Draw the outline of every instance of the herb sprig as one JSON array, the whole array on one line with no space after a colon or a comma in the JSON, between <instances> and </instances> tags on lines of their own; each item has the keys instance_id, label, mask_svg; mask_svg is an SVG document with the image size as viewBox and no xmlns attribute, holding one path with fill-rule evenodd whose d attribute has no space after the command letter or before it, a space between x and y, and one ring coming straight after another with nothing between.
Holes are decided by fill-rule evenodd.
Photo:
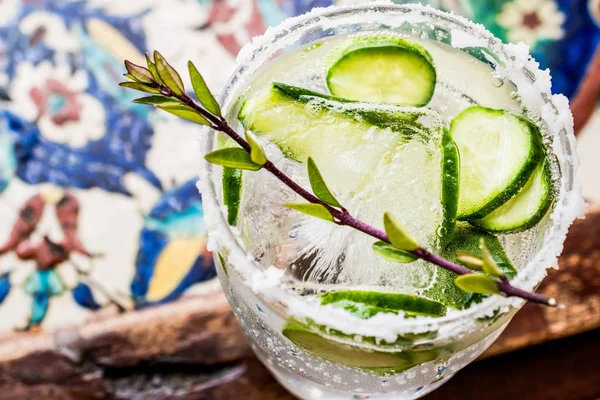
<instances>
[{"instance_id":1,"label":"herb sprig","mask_svg":"<svg viewBox=\"0 0 600 400\"><path fill-rule=\"evenodd\" d=\"M270 161L258 141L247 131L243 137L233 129L222 115L219 104L211 93L201 75L190 60L188 64L190 78L198 103L187 94L180 75L159 52L155 51L152 59L146 54L147 68L125 60L127 82L119 84L124 87L148 93L153 95L134 100L135 103L151 105L182 118L211 128L227 135L240 146L213 151L204 157L208 162L230 168L253 171L265 169L304 199L307 203L284 204L289 208L310 216L323 219L339 225L351 227L379 240L373 244L374 253L386 259L401 263L409 263L417 259L421 259L457 274L455 285L466 292L519 297L532 302L554 307L558 305L555 299L521 289L513 286L494 260L482 239L480 246L482 256L462 251L456 252L457 260L466 266L458 265L422 247L393 215L387 211L383 216L385 232L378 229L356 218L341 205L325 181L313 159L308 158L307 167L312 193L299 185Z\"/></svg>"}]
</instances>

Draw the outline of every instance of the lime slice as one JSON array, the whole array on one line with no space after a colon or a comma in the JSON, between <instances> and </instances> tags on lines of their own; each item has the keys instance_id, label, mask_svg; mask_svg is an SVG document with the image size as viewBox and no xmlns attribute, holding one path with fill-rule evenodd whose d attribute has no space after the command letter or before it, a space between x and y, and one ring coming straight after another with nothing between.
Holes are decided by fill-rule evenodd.
<instances>
[{"instance_id":1,"label":"lime slice","mask_svg":"<svg viewBox=\"0 0 600 400\"><path fill-rule=\"evenodd\" d=\"M433 95L436 83L436 71L433 65L433 59L426 49L416 43L396 37L388 36L379 36L353 39L340 49L334 51L331 57L335 59L328 71L327 78L327 85L333 95L354 100L414 106L422 106L427 104Z\"/></svg>"},{"instance_id":2,"label":"lime slice","mask_svg":"<svg viewBox=\"0 0 600 400\"><path fill-rule=\"evenodd\" d=\"M458 209L458 220L469 220L482 218L506 202L526 184L543 157L540 131L533 123L522 116L506 111L473 106L460 113L451 123L450 132L452 138L457 145L460 157L460 177Z\"/></svg>"},{"instance_id":3,"label":"lime slice","mask_svg":"<svg viewBox=\"0 0 600 400\"><path fill-rule=\"evenodd\" d=\"M483 218L482 219L470 221L470 223L491 232L502 233L514 233L526 230L534 226L544 217L551 205L553 198L551 174L547 162L541 162L537 167L530 179L520 192L504 204Z\"/></svg>"},{"instance_id":4,"label":"lime slice","mask_svg":"<svg viewBox=\"0 0 600 400\"><path fill-rule=\"evenodd\" d=\"M438 302L415 296L403 294L374 292L370 291L348 290L350 291L335 291L324 293L319 296L321 300L321 305L331 305L335 307L343 308L362 318L367 319L380 312L387 312L396 313L403 311L413 315L436 316L443 316L446 312L446 307Z\"/></svg>"}]
</instances>

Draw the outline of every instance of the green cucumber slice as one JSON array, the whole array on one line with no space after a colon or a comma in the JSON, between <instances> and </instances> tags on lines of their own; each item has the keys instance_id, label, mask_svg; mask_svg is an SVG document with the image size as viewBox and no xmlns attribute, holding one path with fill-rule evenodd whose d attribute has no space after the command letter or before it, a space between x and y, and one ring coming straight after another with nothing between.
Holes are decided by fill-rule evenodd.
<instances>
[{"instance_id":1,"label":"green cucumber slice","mask_svg":"<svg viewBox=\"0 0 600 400\"><path fill-rule=\"evenodd\" d=\"M481 255L481 251L479 247L479 242L482 237L494 259L506 275L510 278L514 277L517 271L508 257L505 252L502 244L497 237L489 233L484 232L466 223L462 222L457 224L454 234L444 247L441 254L443 257L453 262L458 263L455 253L458 249ZM452 308L460 310L467 308L476 298L482 296L462 291L453 283L457 275L447 270L437 267L437 277L436 284L430 289L422 293L428 298L434 300Z\"/></svg>"},{"instance_id":2,"label":"green cucumber slice","mask_svg":"<svg viewBox=\"0 0 600 400\"><path fill-rule=\"evenodd\" d=\"M246 129L258 135L265 135L273 142L280 147L286 156L304 163L309 155L317 161L321 154L332 149L324 149L322 145L328 138L342 134L345 140L341 141L340 145L344 147L341 151L347 151L352 147L357 147L360 143L360 136L369 129L370 125L349 119L347 115L340 113L334 113L324 108L311 107L300 101L295 100L277 87L273 86L271 89L260 92L253 97L245 101L239 113L238 118ZM340 132L335 129L345 125L345 132Z\"/></svg>"},{"instance_id":3,"label":"green cucumber slice","mask_svg":"<svg viewBox=\"0 0 600 400\"><path fill-rule=\"evenodd\" d=\"M318 166L325 180L342 204L352 209L358 218L378 227L382 226L382 210L393 212L422 245L434 249L440 245L439 235L452 231L456 214L452 205L457 203L456 175L443 193L442 176L459 172L457 168L446 168L445 156L456 164L456 154L449 140L446 152L442 144L444 125L440 117L432 110L339 101L301 89L278 84L249 98L243 105L239 116L245 128L277 145L289 157L302 162L310 155ZM338 278L353 285L379 279L394 281L408 293L415 293L430 287L430 278L435 272L434 267L420 260L411 265L411 269L399 269L397 264L386 260L377 260L378 270L368 274L362 266L374 262L372 252L353 252L347 258ZM313 269L327 270L328 252L318 244L310 244L318 254L314 254ZM355 240L365 240L366 249L373 243L366 237L361 236ZM300 228L310 228L310 220L302 221Z\"/></svg>"},{"instance_id":4,"label":"green cucumber slice","mask_svg":"<svg viewBox=\"0 0 600 400\"><path fill-rule=\"evenodd\" d=\"M419 315L432 316L436 317L445 315L446 311L446 307L438 302L415 296L403 294L353 290L346 290L344 291L335 291L324 293L319 296L321 300L321 305L331 305L345 309L362 318L367 319L380 312L386 312L397 313L402 310L412 315Z\"/></svg>"},{"instance_id":5,"label":"green cucumber slice","mask_svg":"<svg viewBox=\"0 0 600 400\"><path fill-rule=\"evenodd\" d=\"M448 130L444 130L442 138L442 149L443 153L442 162L442 204L444 208L444 220L440 228L439 237L444 240L451 237L455 229L458 209L459 192L460 164L458 149L451 136Z\"/></svg>"},{"instance_id":6,"label":"green cucumber slice","mask_svg":"<svg viewBox=\"0 0 600 400\"><path fill-rule=\"evenodd\" d=\"M227 207L227 218L230 226L236 226L237 224L242 192L242 170L224 167L222 176L223 198L224 203Z\"/></svg>"},{"instance_id":7,"label":"green cucumber slice","mask_svg":"<svg viewBox=\"0 0 600 400\"><path fill-rule=\"evenodd\" d=\"M414 366L436 359L440 353L440 349L432 348L420 350L389 352L374 350L370 348L362 347L345 342L336 340L323 334L312 331L306 326L291 322L286 325L282 332L285 337L299 347L312 354L329 361L357 368L378 375L385 376L401 372Z\"/></svg>"},{"instance_id":8,"label":"green cucumber slice","mask_svg":"<svg viewBox=\"0 0 600 400\"><path fill-rule=\"evenodd\" d=\"M514 233L523 231L529 229L537 224L544 216L552 204L553 197L551 173L547 161L539 163L530 179L520 192L501 206L483 218L481 219L470 221L471 224L491 232L502 233Z\"/></svg>"},{"instance_id":9,"label":"green cucumber slice","mask_svg":"<svg viewBox=\"0 0 600 400\"><path fill-rule=\"evenodd\" d=\"M353 39L340 49L334 51L331 57L335 59L327 74L327 85L333 95L354 100L414 106L423 106L427 104L433 95L437 77L432 57L427 50L418 44L401 38L390 36L378 36Z\"/></svg>"},{"instance_id":10,"label":"green cucumber slice","mask_svg":"<svg viewBox=\"0 0 600 400\"><path fill-rule=\"evenodd\" d=\"M304 163L308 156L312 157L330 182L336 181L346 183L336 189L342 193L349 193L357 188L357 182L368 182L367 173L378 168L385 168L390 162L396 148L418 146L425 148L431 139L431 130L415 121L422 116L431 116L430 120L439 121L437 129L443 125L439 116L432 110L408 108L341 101L329 96L284 84L276 83L270 88L260 92L245 101L238 115L239 119L244 127L256 134L265 136L280 148L286 156ZM353 161L344 166L331 162L331 154ZM419 143L410 140L419 135ZM415 156L423 156L423 152L416 151Z\"/></svg>"},{"instance_id":11,"label":"green cucumber slice","mask_svg":"<svg viewBox=\"0 0 600 400\"><path fill-rule=\"evenodd\" d=\"M526 184L543 156L540 131L533 123L522 116L506 111L477 106L473 106L460 113L451 123L450 134L458 148L460 159L460 175L458 213L458 220L469 220L482 218L506 202Z\"/></svg>"},{"instance_id":12,"label":"green cucumber slice","mask_svg":"<svg viewBox=\"0 0 600 400\"><path fill-rule=\"evenodd\" d=\"M348 115L358 118L373 125L383 128L389 128L395 130L401 130L408 124L412 124L416 122L418 118L431 113L430 110L420 110L413 108L391 107L386 108L377 103L367 104L364 101L362 105L355 107L348 105L345 111ZM340 103L359 103L359 101L351 100L320 93L307 89L278 82L273 82L273 87L282 92L291 98L305 104L318 98ZM323 103L331 107L336 103Z\"/></svg>"},{"instance_id":13,"label":"green cucumber slice","mask_svg":"<svg viewBox=\"0 0 600 400\"><path fill-rule=\"evenodd\" d=\"M222 174L223 203L227 206L227 217L229 225L233 226L237 225L242 193L242 170L224 167ZM219 149L239 146L235 142L221 133L217 138L217 144Z\"/></svg>"},{"instance_id":14,"label":"green cucumber slice","mask_svg":"<svg viewBox=\"0 0 600 400\"><path fill-rule=\"evenodd\" d=\"M492 234L473 227L466 223L458 224L454 235L452 239L444 248L442 254L445 258L453 262L458 263L455 253L459 250L467 251L482 257L482 253L480 247L480 239L484 239L486 246L494 259L500 268L510 279L516 275L517 271L506 253L503 246L498 237Z\"/></svg>"},{"instance_id":15,"label":"green cucumber slice","mask_svg":"<svg viewBox=\"0 0 600 400\"><path fill-rule=\"evenodd\" d=\"M388 137L371 145L372 162L379 162L374 168L383 168L386 160L380 149L374 149L378 144L389 148L399 141L398 137L420 135L426 140L431 140L428 130L418 122L419 118L424 117L434 121L440 117L432 110L362 103L339 98L283 83L274 82L271 91L262 93L245 102L238 116L244 126L258 134L265 134L279 145L288 156L303 161L309 153L316 159L321 152L327 160L335 149L338 154L350 153L364 142L364 133L372 131L374 126L394 132L382 132ZM437 234L442 238L450 236L453 232L456 220L458 198L459 158L458 151L447 130L443 129L442 140L442 174L443 178L441 200L444 210L444 219ZM311 150L304 150L308 137L302 121L309 123L306 127L312 132L319 130ZM309 103L321 104L324 111L317 116L311 115ZM331 143L333 147L321 146L321 138ZM365 164L365 170L372 170L369 166ZM376 179L375 174L368 179Z\"/></svg>"},{"instance_id":16,"label":"green cucumber slice","mask_svg":"<svg viewBox=\"0 0 600 400\"><path fill-rule=\"evenodd\" d=\"M414 122L421 116L432 112L428 110L405 109L397 107L385 108L378 106L360 104L339 99L305 89L279 83L274 83L270 89L261 92L245 101L237 117L246 129L259 135L263 134L280 147L287 156L304 162L309 155L316 160L319 154L331 154L331 148L324 148L323 142L334 144L339 152L348 152L364 144L364 135L372 130L373 126L392 129L395 133L411 134L422 132L421 127ZM398 141L393 135L385 134L376 136L370 146L373 150L378 146L390 147Z\"/></svg>"}]
</instances>

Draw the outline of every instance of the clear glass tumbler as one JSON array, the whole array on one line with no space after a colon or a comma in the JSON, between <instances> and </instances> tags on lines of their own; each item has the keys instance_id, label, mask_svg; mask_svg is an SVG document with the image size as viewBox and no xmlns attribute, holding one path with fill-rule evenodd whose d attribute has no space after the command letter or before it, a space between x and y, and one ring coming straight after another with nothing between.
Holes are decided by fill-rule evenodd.
<instances>
[{"instance_id":1,"label":"clear glass tumbler","mask_svg":"<svg viewBox=\"0 0 600 400\"><path fill-rule=\"evenodd\" d=\"M237 229L228 225L226 209L223 205L222 171L220 167L206 164L200 182L210 233L210 248L217 253L218 274L226 294L256 354L280 382L295 395L304 399L407 399L417 398L435 389L476 358L495 340L522 304L521 299L492 296L466 310L450 313L444 317L407 319L391 314L378 315L368 320L361 320L345 312L305 301L299 292L289 289L289 277L280 269L257 262ZM514 97L522 109L542 126L545 143L552 156L556 200L552 210L538 226L524 234L503 237L502 241L519 272L513 284L524 289L534 290L546 274L547 268L555 265L569 226L583 211L584 203L574 179L577 163L571 117L567 101L562 95L551 95L549 74L540 70L523 45L504 45L483 28L463 18L423 6L382 4L319 9L270 29L242 50L238 58L238 67L226 86L221 98L224 114L232 126L242 130L236 117L239 107L237 99L249 87L265 65L298 47L327 40L337 35L383 34L390 33L439 41L489 64L490 80L500 80L499 84L514 85ZM206 136L203 151L207 153L217 148L217 137L212 133ZM310 321L317 333L292 328L297 321Z\"/></svg>"}]
</instances>

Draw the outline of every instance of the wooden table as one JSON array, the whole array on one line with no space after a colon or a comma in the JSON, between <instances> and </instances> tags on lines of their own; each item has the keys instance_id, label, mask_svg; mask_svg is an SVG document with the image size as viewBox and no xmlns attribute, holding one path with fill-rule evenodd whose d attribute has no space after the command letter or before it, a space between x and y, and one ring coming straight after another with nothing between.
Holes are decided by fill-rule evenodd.
<instances>
[{"instance_id":1,"label":"wooden table","mask_svg":"<svg viewBox=\"0 0 600 400\"><path fill-rule=\"evenodd\" d=\"M470 365L460 372L441 388L423 399L429 400L470 399L500 400L515 399L542 400L600 400L600 331L592 331L568 338L549 342L507 354L483 360ZM250 358L243 366L247 369L231 382L204 389L187 398L222 400L236 399L243 392L245 400L280 399L294 399L270 377L262 365Z\"/></svg>"},{"instance_id":2,"label":"wooden table","mask_svg":"<svg viewBox=\"0 0 600 400\"><path fill-rule=\"evenodd\" d=\"M264 400L293 398L277 383L251 354L222 292L217 289L212 293L186 299L163 307L122 315L104 315L86 325L42 333L36 336L19 334L0 340L0 399L74 399L159 399ZM500 338L483 356L481 360L470 365L427 399L516 399L599 400L600 394L600 205L589 209L586 220L577 221L572 227L559 263L560 271L552 270L540 289L545 294L555 297L568 306L564 309L549 308L528 304L520 311Z\"/></svg>"}]
</instances>

